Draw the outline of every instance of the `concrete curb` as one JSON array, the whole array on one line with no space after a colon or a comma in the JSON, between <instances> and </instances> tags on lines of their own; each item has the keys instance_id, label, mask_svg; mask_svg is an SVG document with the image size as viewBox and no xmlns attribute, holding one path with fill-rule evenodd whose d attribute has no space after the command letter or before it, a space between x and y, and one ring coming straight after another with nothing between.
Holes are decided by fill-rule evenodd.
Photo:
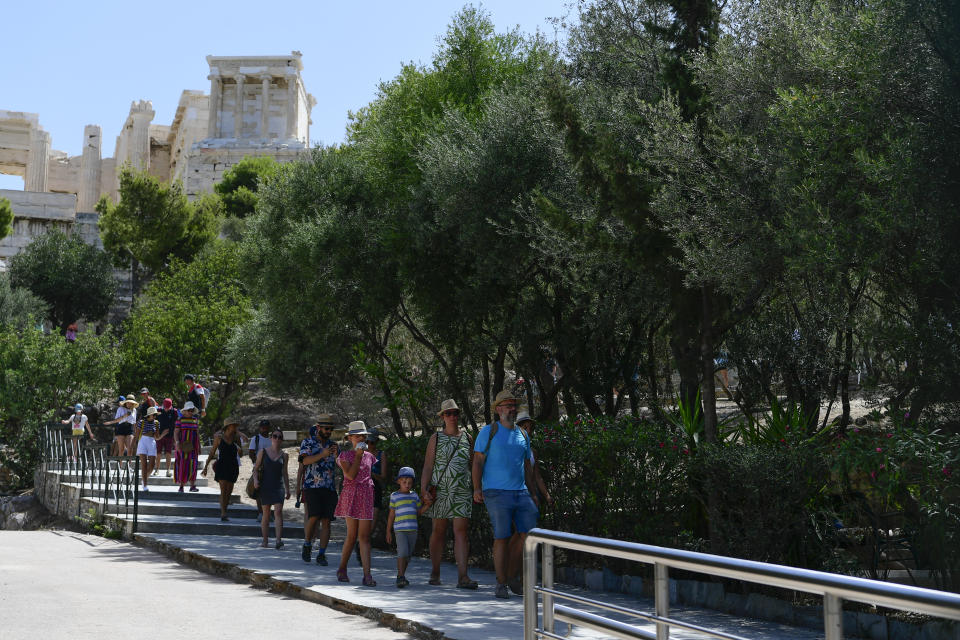
<instances>
[{"instance_id":1,"label":"concrete curb","mask_svg":"<svg viewBox=\"0 0 960 640\"><path fill-rule=\"evenodd\" d=\"M268 574L221 561L157 540L147 535L135 534L130 540L133 544L164 555L177 562L208 574L229 579L240 584L248 584L259 589L325 606L347 614L362 616L394 631L408 634L423 640L453 640L441 632L418 622L402 618L377 608L360 605L338 598L334 598L317 591L283 580L277 579Z\"/></svg>"}]
</instances>

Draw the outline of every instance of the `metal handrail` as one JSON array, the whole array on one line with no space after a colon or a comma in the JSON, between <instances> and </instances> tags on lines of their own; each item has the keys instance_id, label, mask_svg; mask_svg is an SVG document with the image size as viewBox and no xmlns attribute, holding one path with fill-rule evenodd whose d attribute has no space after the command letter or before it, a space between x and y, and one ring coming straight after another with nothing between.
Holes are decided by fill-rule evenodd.
<instances>
[{"instance_id":1,"label":"metal handrail","mask_svg":"<svg viewBox=\"0 0 960 640\"><path fill-rule=\"evenodd\" d=\"M638 638L650 640L668 640L670 627L697 631L713 637L738 640L742 637L693 625L669 617L669 568L678 569L805 592L823 597L826 640L843 640L842 601L848 600L960 621L960 595L917 587L715 555L533 528L528 534L524 546L523 576L524 600L524 640L539 638L561 638L555 632L555 620L590 628L621 638ZM554 583L554 548L560 548L654 565L654 613L647 613L556 590ZM656 634L623 622L564 605L554 604L557 598L641 618L656 623ZM543 554L540 585L536 585L537 551L542 547ZM542 597L542 626L539 610Z\"/></svg>"},{"instance_id":2,"label":"metal handrail","mask_svg":"<svg viewBox=\"0 0 960 640\"><path fill-rule=\"evenodd\" d=\"M82 445L79 458L71 460L71 443L63 435L60 425L48 422L44 428L41 466L44 471L55 471L79 474L79 488L77 515L80 516L82 499L89 481L89 491L102 499L104 507L112 506L115 513L120 514L122 509L124 519L132 519L132 532L136 532L138 524L139 490L141 482L139 456L108 456L109 445Z\"/></svg>"}]
</instances>

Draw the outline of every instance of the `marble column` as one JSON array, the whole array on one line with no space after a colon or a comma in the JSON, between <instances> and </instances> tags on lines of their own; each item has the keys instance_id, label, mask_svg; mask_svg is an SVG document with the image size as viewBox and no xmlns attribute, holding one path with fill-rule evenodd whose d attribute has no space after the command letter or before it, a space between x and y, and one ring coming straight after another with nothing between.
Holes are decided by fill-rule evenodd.
<instances>
[{"instance_id":1,"label":"marble column","mask_svg":"<svg viewBox=\"0 0 960 640\"><path fill-rule=\"evenodd\" d=\"M287 76L288 87L288 91L286 109L286 118L285 139L294 139L297 135L296 116L297 112L298 90L298 79L296 75L292 74Z\"/></svg>"},{"instance_id":2,"label":"marble column","mask_svg":"<svg viewBox=\"0 0 960 640\"><path fill-rule=\"evenodd\" d=\"M130 120L132 125L128 144L128 160L134 168L141 170L147 170L149 166L150 147L149 132L149 126L155 114L153 110L151 101L142 100L131 104Z\"/></svg>"},{"instance_id":3,"label":"marble column","mask_svg":"<svg viewBox=\"0 0 960 640\"><path fill-rule=\"evenodd\" d=\"M30 131L30 144L24 186L25 191L43 192L47 191L48 161L51 139L49 132L36 128Z\"/></svg>"},{"instance_id":4,"label":"marble column","mask_svg":"<svg viewBox=\"0 0 960 640\"><path fill-rule=\"evenodd\" d=\"M270 87L272 76L267 74L261 76L262 87L261 96L261 122L260 124L261 138L266 141L270 138L269 129L269 115L270 93Z\"/></svg>"},{"instance_id":5,"label":"marble column","mask_svg":"<svg viewBox=\"0 0 960 640\"><path fill-rule=\"evenodd\" d=\"M234 128L233 137L237 139L241 138L243 115L243 101L244 79L243 75L235 75L236 83L236 95L234 107Z\"/></svg>"},{"instance_id":6,"label":"marble column","mask_svg":"<svg viewBox=\"0 0 960 640\"><path fill-rule=\"evenodd\" d=\"M77 212L92 213L100 195L101 171L101 128L96 125L87 125L84 129L81 163L81 180L78 193Z\"/></svg>"},{"instance_id":7,"label":"marble column","mask_svg":"<svg viewBox=\"0 0 960 640\"><path fill-rule=\"evenodd\" d=\"M220 112L222 101L222 82L219 74L212 73L207 77L211 82L209 105L208 127L207 138L216 138L220 137Z\"/></svg>"}]
</instances>

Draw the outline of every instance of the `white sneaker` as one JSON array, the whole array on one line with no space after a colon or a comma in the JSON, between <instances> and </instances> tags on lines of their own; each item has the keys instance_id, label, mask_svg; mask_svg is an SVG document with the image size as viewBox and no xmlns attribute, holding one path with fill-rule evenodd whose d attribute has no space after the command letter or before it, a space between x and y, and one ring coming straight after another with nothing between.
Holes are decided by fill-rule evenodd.
<instances>
[{"instance_id":1,"label":"white sneaker","mask_svg":"<svg viewBox=\"0 0 960 640\"><path fill-rule=\"evenodd\" d=\"M149 490L148 486L144 485L142 488L142 492L149 492Z\"/></svg>"}]
</instances>

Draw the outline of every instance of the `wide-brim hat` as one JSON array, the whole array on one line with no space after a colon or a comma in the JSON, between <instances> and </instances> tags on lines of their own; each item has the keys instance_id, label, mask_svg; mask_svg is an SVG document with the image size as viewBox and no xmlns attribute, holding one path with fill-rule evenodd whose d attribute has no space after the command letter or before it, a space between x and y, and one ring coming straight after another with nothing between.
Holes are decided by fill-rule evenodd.
<instances>
[{"instance_id":1,"label":"wide-brim hat","mask_svg":"<svg viewBox=\"0 0 960 640\"><path fill-rule=\"evenodd\" d=\"M147 416L154 415L158 413L158 409L154 406L151 406L147 408L145 415Z\"/></svg>"},{"instance_id":2,"label":"wide-brim hat","mask_svg":"<svg viewBox=\"0 0 960 640\"><path fill-rule=\"evenodd\" d=\"M336 426L337 422L337 418L334 414L326 413L321 413L318 417L315 423L317 426L324 425Z\"/></svg>"},{"instance_id":3,"label":"wide-brim hat","mask_svg":"<svg viewBox=\"0 0 960 640\"><path fill-rule=\"evenodd\" d=\"M136 408L140 404L135 398L132 394L126 396L125 400L121 403L125 406L131 404L134 406L131 408Z\"/></svg>"},{"instance_id":4,"label":"wide-brim hat","mask_svg":"<svg viewBox=\"0 0 960 640\"><path fill-rule=\"evenodd\" d=\"M191 401L187 401L181 410L182 411L187 411L189 410L194 411L197 409L196 408L195 404Z\"/></svg>"},{"instance_id":5,"label":"wide-brim hat","mask_svg":"<svg viewBox=\"0 0 960 640\"><path fill-rule=\"evenodd\" d=\"M348 430L345 436L361 435L365 436L370 433L367 429L365 423L362 421L353 421L348 424Z\"/></svg>"},{"instance_id":6,"label":"wide-brim hat","mask_svg":"<svg viewBox=\"0 0 960 640\"><path fill-rule=\"evenodd\" d=\"M240 426L240 422L239 418L229 417L223 420L223 427L226 428L232 425Z\"/></svg>"},{"instance_id":7,"label":"wide-brim hat","mask_svg":"<svg viewBox=\"0 0 960 640\"><path fill-rule=\"evenodd\" d=\"M437 416L442 416L445 411L452 410L460 410L457 404L454 399L447 399L442 402L440 409L437 414Z\"/></svg>"},{"instance_id":8,"label":"wide-brim hat","mask_svg":"<svg viewBox=\"0 0 960 640\"><path fill-rule=\"evenodd\" d=\"M495 413L499 405L505 403L503 402L512 401L519 402L519 399L513 395L511 391L504 389L497 394L491 406L492 411Z\"/></svg>"},{"instance_id":9,"label":"wide-brim hat","mask_svg":"<svg viewBox=\"0 0 960 640\"><path fill-rule=\"evenodd\" d=\"M525 421L533 421L533 418L527 410L523 410L518 412L515 422L516 424L520 424Z\"/></svg>"}]
</instances>

